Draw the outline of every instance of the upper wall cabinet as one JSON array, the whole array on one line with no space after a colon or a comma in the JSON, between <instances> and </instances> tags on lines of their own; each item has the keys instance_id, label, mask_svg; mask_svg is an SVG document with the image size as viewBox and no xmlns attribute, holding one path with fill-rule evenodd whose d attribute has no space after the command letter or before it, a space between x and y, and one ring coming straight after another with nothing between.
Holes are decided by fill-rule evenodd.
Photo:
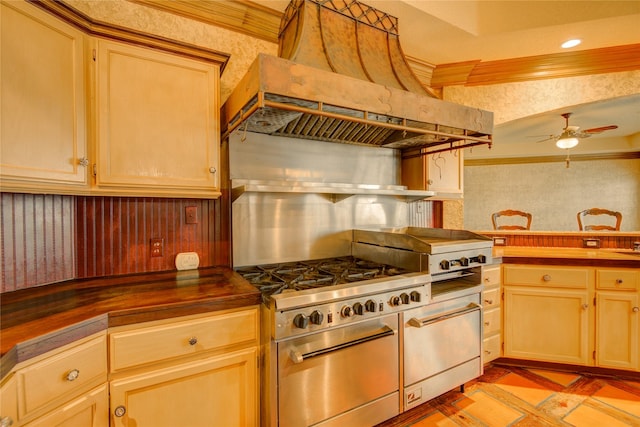
<instances>
[{"instance_id":1,"label":"upper wall cabinet","mask_svg":"<svg viewBox=\"0 0 640 427\"><path fill-rule=\"evenodd\" d=\"M96 191L121 194L194 196L219 197L219 66L153 50L96 38L95 81Z\"/></svg>"},{"instance_id":2,"label":"upper wall cabinet","mask_svg":"<svg viewBox=\"0 0 640 427\"><path fill-rule=\"evenodd\" d=\"M403 152L402 167L402 184L413 190L427 190L436 192L436 196L431 198L431 200L445 199L461 199L463 195L463 150L450 151L431 154L420 154L419 150Z\"/></svg>"},{"instance_id":3,"label":"upper wall cabinet","mask_svg":"<svg viewBox=\"0 0 640 427\"><path fill-rule=\"evenodd\" d=\"M25 191L54 192L65 194L86 190L88 171L86 127L86 115L85 54L86 36L79 30L25 2L4 2L0 3L1 27L0 88L1 97L0 120L0 183L3 191Z\"/></svg>"}]
</instances>

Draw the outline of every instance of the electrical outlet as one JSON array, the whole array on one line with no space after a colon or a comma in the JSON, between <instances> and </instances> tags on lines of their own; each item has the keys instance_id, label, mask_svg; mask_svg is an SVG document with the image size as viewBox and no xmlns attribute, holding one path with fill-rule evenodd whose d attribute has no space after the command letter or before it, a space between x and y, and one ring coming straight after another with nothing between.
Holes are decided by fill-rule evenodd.
<instances>
[{"instance_id":1,"label":"electrical outlet","mask_svg":"<svg viewBox=\"0 0 640 427\"><path fill-rule=\"evenodd\" d=\"M151 257L162 257L163 255L163 240L165 239L159 238L151 238L150 241L150 247Z\"/></svg>"},{"instance_id":2,"label":"electrical outlet","mask_svg":"<svg viewBox=\"0 0 640 427\"><path fill-rule=\"evenodd\" d=\"M177 270L184 270L197 269L199 265L199 255L195 252L187 252L183 253L178 253L175 260L175 263Z\"/></svg>"},{"instance_id":3,"label":"electrical outlet","mask_svg":"<svg viewBox=\"0 0 640 427\"><path fill-rule=\"evenodd\" d=\"M198 221L197 216L197 206L187 206L186 208L185 206L185 211L186 223L189 224L197 224Z\"/></svg>"}]
</instances>

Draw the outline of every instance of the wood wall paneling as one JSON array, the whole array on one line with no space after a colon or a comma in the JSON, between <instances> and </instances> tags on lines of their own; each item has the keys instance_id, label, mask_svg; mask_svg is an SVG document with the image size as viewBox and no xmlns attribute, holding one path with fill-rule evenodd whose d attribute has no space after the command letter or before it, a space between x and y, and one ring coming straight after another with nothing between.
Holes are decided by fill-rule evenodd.
<instances>
[{"instance_id":1,"label":"wood wall paneling","mask_svg":"<svg viewBox=\"0 0 640 427\"><path fill-rule=\"evenodd\" d=\"M2 241L0 247L1 251L0 258L1 275L0 292L7 292L72 279L75 272L75 243L74 238L75 216L75 199L71 196L1 193L0 221Z\"/></svg>"},{"instance_id":2,"label":"wood wall paneling","mask_svg":"<svg viewBox=\"0 0 640 427\"><path fill-rule=\"evenodd\" d=\"M77 255L77 278L85 278L170 270L175 269L175 256L181 252L196 252L200 259L200 267L207 267L215 265L230 265L228 241L221 216L215 213L220 211L220 201L203 199L126 198L110 197L79 197L77 205L77 214L78 222L76 239L78 248ZM152 257L150 253L152 238L163 239L163 254L159 257ZM187 206L197 208L198 220L194 225L186 223L186 210Z\"/></svg>"}]
</instances>

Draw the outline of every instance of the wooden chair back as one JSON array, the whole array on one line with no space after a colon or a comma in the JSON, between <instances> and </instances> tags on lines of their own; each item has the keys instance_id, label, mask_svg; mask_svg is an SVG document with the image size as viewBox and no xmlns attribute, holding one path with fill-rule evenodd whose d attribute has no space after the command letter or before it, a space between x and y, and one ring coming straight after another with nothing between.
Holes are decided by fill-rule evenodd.
<instances>
[{"instance_id":1,"label":"wooden chair back","mask_svg":"<svg viewBox=\"0 0 640 427\"><path fill-rule=\"evenodd\" d=\"M598 208L591 208L577 213L577 219L580 232L581 231L599 231L604 230L615 231L619 231L622 219L622 214L619 212ZM615 226L603 224L583 224L583 220L588 216L596 216L598 215L603 215L612 217L615 217Z\"/></svg>"},{"instance_id":2,"label":"wooden chair back","mask_svg":"<svg viewBox=\"0 0 640 427\"><path fill-rule=\"evenodd\" d=\"M532 215L529 213L517 210L502 210L492 214L492 221L494 230L529 230L531 225L532 219ZM517 216L522 217L526 219L526 225L518 225L508 224L498 225L498 219L503 216L510 216L508 217Z\"/></svg>"}]
</instances>

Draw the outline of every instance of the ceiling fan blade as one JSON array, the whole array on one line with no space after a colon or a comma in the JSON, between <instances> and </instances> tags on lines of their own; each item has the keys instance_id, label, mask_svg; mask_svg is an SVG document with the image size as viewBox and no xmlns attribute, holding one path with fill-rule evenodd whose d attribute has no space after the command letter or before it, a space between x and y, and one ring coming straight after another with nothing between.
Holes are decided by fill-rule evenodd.
<instances>
[{"instance_id":1,"label":"ceiling fan blade","mask_svg":"<svg viewBox=\"0 0 640 427\"><path fill-rule=\"evenodd\" d=\"M558 138L558 136L553 135L549 135L549 136L543 139L536 141L536 143L540 143L555 139L556 141Z\"/></svg>"},{"instance_id":2,"label":"ceiling fan blade","mask_svg":"<svg viewBox=\"0 0 640 427\"><path fill-rule=\"evenodd\" d=\"M616 125L608 125L610 126L606 126L595 128L587 129L581 132L590 134L599 133L609 130L617 129L619 127Z\"/></svg>"}]
</instances>

